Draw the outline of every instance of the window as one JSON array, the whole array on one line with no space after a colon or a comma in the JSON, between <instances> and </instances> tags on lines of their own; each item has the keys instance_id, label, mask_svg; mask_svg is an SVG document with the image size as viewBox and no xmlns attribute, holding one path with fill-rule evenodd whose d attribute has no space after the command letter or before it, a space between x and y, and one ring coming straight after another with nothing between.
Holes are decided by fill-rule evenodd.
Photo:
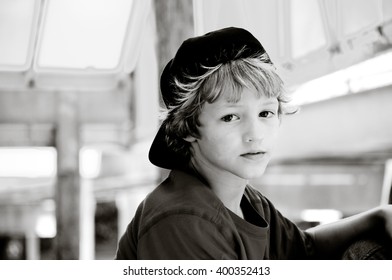
<instances>
[{"instance_id":1,"label":"window","mask_svg":"<svg viewBox=\"0 0 392 280\"><path fill-rule=\"evenodd\" d=\"M42 68L90 69L113 69L118 66L121 55L124 38L127 28L133 1L129 0L48 0L45 11L39 44L38 60L37 67Z\"/></svg>"},{"instance_id":2,"label":"window","mask_svg":"<svg viewBox=\"0 0 392 280\"><path fill-rule=\"evenodd\" d=\"M1 48L0 57L0 70L23 70L28 68L31 65L32 49L37 26L39 7L40 2L37 0L0 0L0 44Z\"/></svg>"},{"instance_id":3,"label":"window","mask_svg":"<svg viewBox=\"0 0 392 280\"><path fill-rule=\"evenodd\" d=\"M325 30L323 24L323 18L318 1L310 0L293 0L289 2L291 6L290 13L290 21L292 50L292 58L297 59L326 46L327 42Z\"/></svg>"},{"instance_id":4,"label":"window","mask_svg":"<svg viewBox=\"0 0 392 280\"><path fill-rule=\"evenodd\" d=\"M356 34L364 30L375 26L381 23L382 19L382 4L380 0L371 1L365 0L342 0L337 2L340 6L340 12L341 30L343 37Z\"/></svg>"}]
</instances>

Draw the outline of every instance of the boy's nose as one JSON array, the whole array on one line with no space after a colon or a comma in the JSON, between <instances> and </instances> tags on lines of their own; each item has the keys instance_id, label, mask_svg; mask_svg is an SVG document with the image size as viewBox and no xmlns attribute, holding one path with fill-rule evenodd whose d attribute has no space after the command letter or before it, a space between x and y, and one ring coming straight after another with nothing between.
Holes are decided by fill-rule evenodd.
<instances>
[{"instance_id":1,"label":"boy's nose","mask_svg":"<svg viewBox=\"0 0 392 280\"><path fill-rule=\"evenodd\" d=\"M265 132L263 127L263 123L259 120L255 120L253 121L249 121L243 135L244 142L253 142L262 141L264 137Z\"/></svg>"}]
</instances>

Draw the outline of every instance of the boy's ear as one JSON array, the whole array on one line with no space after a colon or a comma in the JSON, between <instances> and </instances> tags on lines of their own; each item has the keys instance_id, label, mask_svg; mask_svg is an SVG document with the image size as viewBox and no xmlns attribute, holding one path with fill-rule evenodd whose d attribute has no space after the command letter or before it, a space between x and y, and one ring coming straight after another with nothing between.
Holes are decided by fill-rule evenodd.
<instances>
[{"instance_id":1,"label":"boy's ear","mask_svg":"<svg viewBox=\"0 0 392 280\"><path fill-rule=\"evenodd\" d=\"M196 142L196 138L192 136L188 136L182 139L184 139L184 140L190 143L194 142L195 140Z\"/></svg>"}]
</instances>

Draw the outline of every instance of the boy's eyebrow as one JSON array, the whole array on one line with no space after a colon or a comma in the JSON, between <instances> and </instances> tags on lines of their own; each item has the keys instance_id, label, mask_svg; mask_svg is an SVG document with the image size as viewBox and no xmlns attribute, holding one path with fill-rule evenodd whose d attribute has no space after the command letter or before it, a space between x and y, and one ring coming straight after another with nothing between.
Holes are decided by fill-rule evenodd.
<instances>
[{"instance_id":1,"label":"boy's eyebrow","mask_svg":"<svg viewBox=\"0 0 392 280\"><path fill-rule=\"evenodd\" d=\"M231 102L227 101L229 102L224 103L224 105L219 106L222 107L227 107L232 108L239 107L241 106L240 102ZM272 105L276 105L279 104L278 100L271 100L263 102L262 101L261 105L266 106Z\"/></svg>"},{"instance_id":2,"label":"boy's eyebrow","mask_svg":"<svg viewBox=\"0 0 392 280\"><path fill-rule=\"evenodd\" d=\"M270 100L261 104L265 105L274 105L279 104L278 100L277 99L275 100Z\"/></svg>"}]
</instances>

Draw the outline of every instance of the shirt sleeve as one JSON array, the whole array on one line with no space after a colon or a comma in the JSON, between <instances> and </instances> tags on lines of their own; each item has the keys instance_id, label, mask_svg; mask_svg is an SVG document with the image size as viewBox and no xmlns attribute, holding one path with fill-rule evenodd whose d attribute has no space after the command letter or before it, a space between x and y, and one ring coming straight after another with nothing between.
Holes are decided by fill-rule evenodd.
<instances>
[{"instance_id":1,"label":"shirt sleeve","mask_svg":"<svg viewBox=\"0 0 392 280\"><path fill-rule=\"evenodd\" d=\"M132 231L133 223L136 221L132 220L130 224L128 225L126 230L124 234L121 237L119 241L118 246L115 257L115 260L133 260L137 259L136 252L135 242L133 242L133 235Z\"/></svg>"},{"instance_id":2,"label":"shirt sleeve","mask_svg":"<svg viewBox=\"0 0 392 280\"><path fill-rule=\"evenodd\" d=\"M162 219L157 223L152 226L139 238L137 251L138 259L183 259L188 260L195 259L199 260L206 259L236 259L237 257L234 251L233 239L225 232L224 228L221 228L212 222L208 220L198 216L190 214L173 214Z\"/></svg>"}]
</instances>

